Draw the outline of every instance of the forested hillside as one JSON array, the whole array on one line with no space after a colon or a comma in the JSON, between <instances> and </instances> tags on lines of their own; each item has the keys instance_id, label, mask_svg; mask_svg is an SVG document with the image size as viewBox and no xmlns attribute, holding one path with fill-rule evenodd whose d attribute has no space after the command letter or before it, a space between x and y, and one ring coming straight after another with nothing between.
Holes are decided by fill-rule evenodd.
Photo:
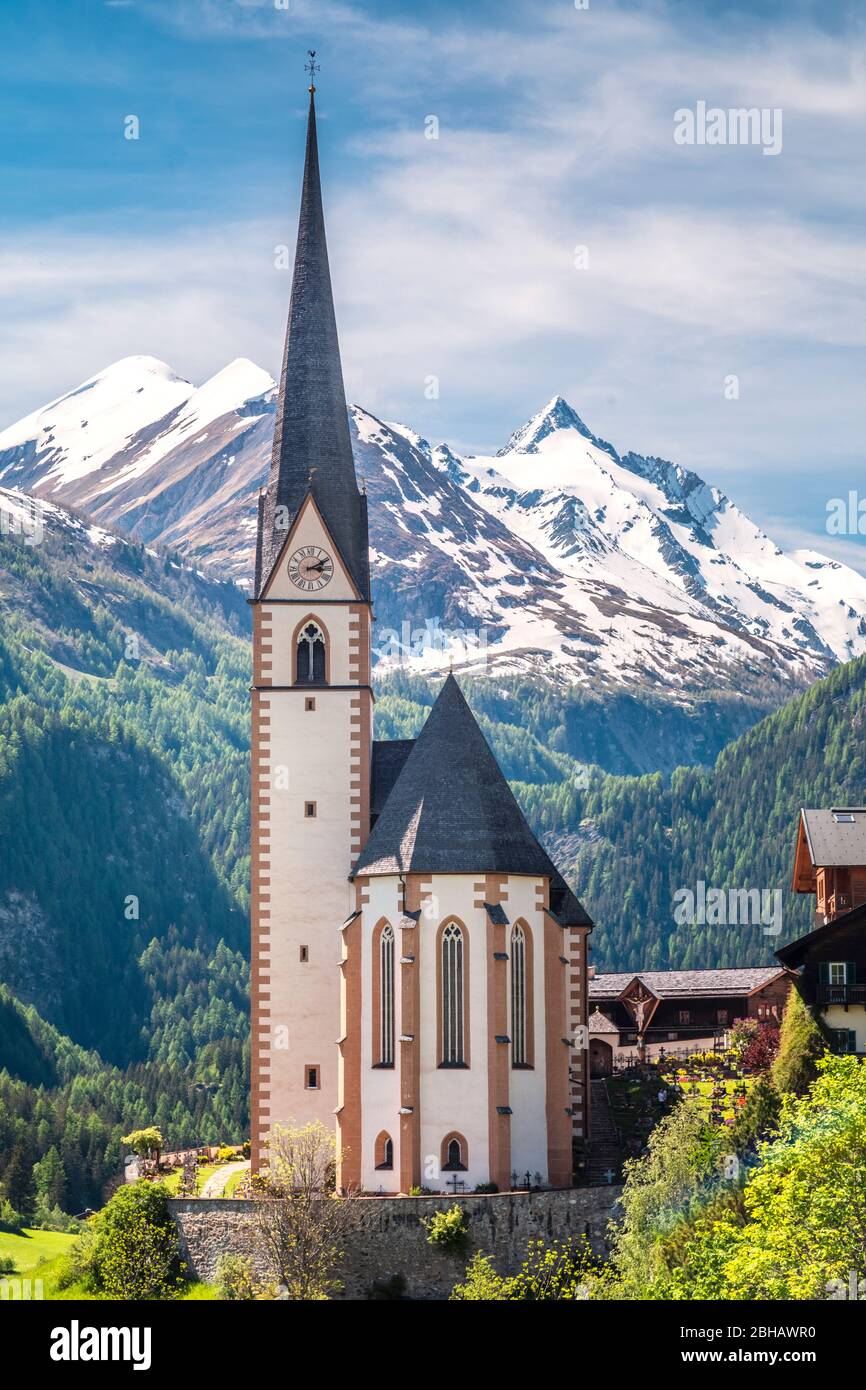
<instances>
[{"instance_id":1,"label":"forested hillside","mask_svg":"<svg viewBox=\"0 0 866 1390\"><path fill-rule=\"evenodd\" d=\"M96 1053L80 1048L39 1017L34 1007L24 1007L0 984L0 1151L4 1196L14 1210L30 1212L41 1195L48 1211L56 1206L68 1213L101 1204L106 1184L120 1176L121 1136L136 1127L156 1122L173 1143L216 1143L227 1134L239 1134L246 1109L246 1083L237 1048L231 1038L204 1043L195 1068L170 1061L139 1063L120 1069L106 1065ZM232 963L217 953L212 965L213 987L231 992Z\"/></svg>"},{"instance_id":2,"label":"forested hillside","mask_svg":"<svg viewBox=\"0 0 866 1390\"><path fill-rule=\"evenodd\" d=\"M203 583L194 574L122 541L98 551L66 527L31 547L7 537L0 542L3 623L0 641L0 979L77 1042L118 1063L182 1053L192 1061L188 1028L152 1009L166 989L173 993L181 971L189 1000L221 940L235 954L246 950L247 647L241 635L245 614L236 591Z\"/></svg>"},{"instance_id":3,"label":"forested hillside","mask_svg":"<svg viewBox=\"0 0 866 1390\"><path fill-rule=\"evenodd\" d=\"M0 1004L0 1153L18 1191L51 1149L52 1185L66 1211L99 1201L103 1181L118 1172L119 1137L135 1124L157 1121L172 1144L241 1137L247 1122L246 1050L248 1003L246 896L247 856L247 611L242 595L231 586L214 584L178 563L50 510L38 545L19 535L0 536L0 980L9 990Z\"/></svg>"}]
</instances>

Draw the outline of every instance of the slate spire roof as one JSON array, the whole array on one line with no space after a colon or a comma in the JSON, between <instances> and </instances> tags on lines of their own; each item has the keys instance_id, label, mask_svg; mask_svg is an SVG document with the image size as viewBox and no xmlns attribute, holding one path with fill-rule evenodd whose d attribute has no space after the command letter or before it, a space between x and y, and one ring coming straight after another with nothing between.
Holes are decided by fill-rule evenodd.
<instances>
[{"instance_id":1,"label":"slate spire roof","mask_svg":"<svg viewBox=\"0 0 866 1390\"><path fill-rule=\"evenodd\" d=\"M410 751L355 866L354 874L384 875L407 872L482 873L499 872L550 877L550 909L563 925L591 924L589 918L530 829L453 675L449 675L421 732Z\"/></svg>"},{"instance_id":2,"label":"slate spire roof","mask_svg":"<svg viewBox=\"0 0 866 1390\"><path fill-rule=\"evenodd\" d=\"M270 472L260 516L257 547L255 591L258 597L269 577L288 532L279 522L287 516L289 527L310 490L342 558L364 598L369 598L368 548L366 498L357 490L327 252L319 169L314 92L311 87L302 193L287 333L280 380Z\"/></svg>"}]
</instances>

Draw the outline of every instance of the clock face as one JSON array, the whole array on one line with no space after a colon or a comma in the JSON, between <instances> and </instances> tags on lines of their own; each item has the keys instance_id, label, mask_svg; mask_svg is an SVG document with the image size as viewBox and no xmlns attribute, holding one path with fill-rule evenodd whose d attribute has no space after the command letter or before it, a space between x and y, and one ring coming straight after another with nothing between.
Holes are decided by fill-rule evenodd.
<instances>
[{"instance_id":1,"label":"clock face","mask_svg":"<svg viewBox=\"0 0 866 1390\"><path fill-rule=\"evenodd\" d=\"M302 547L293 553L289 561L289 576L296 587L307 592L319 591L329 583L334 573L333 561L326 551L319 547L310 545Z\"/></svg>"}]
</instances>

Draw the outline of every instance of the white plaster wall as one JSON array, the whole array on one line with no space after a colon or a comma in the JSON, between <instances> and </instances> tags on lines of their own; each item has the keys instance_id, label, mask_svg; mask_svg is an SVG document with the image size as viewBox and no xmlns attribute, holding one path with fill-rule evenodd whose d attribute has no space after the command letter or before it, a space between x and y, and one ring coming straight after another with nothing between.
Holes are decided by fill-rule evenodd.
<instances>
[{"instance_id":1,"label":"white plaster wall","mask_svg":"<svg viewBox=\"0 0 866 1390\"><path fill-rule=\"evenodd\" d=\"M336 1104L340 992L338 964L341 956L340 926L351 910L349 776L351 691L318 691L315 712L305 712L303 699L293 692L276 692L266 697L271 711L270 874L270 1123L304 1123L316 1117L332 1129ZM311 1063L320 1067L320 1090L304 1089L304 1068ZM317 817L305 819L304 801L317 801ZM285 768L289 782L285 790L276 785ZM300 962L300 945L308 946L308 962Z\"/></svg>"},{"instance_id":2,"label":"white plaster wall","mask_svg":"<svg viewBox=\"0 0 866 1390\"><path fill-rule=\"evenodd\" d=\"M489 1181L487 1041L488 1037L486 915L483 909L476 910L474 884L484 876L433 875L431 910L423 911L419 921L421 973L421 1128L422 1184L437 1189L444 1185L450 1175L440 1172L441 1139L453 1129L465 1136L469 1150L468 1172L458 1174L470 1190L478 1183ZM435 939L440 922L453 914L466 926L469 938L470 1066L466 1069L440 1068L437 1044Z\"/></svg>"},{"instance_id":3,"label":"white plaster wall","mask_svg":"<svg viewBox=\"0 0 866 1390\"><path fill-rule=\"evenodd\" d=\"M364 908L362 926L362 1022L361 1045L362 1089L362 1145L361 1186L368 1191L398 1192L399 1188L400 1078L399 1063L400 1051L401 985L402 970L399 963L401 952L400 912L398 908L398 877L370 878L368 890L369 902ZM393 1069L374 1068L373 1033L373 936L375 928L383 917L390 922L395 931L395 1065ZM390 1135L394 1146L394 1166L392 1171L377 1171L375 1167L375 1140L383 1130Z\"/></svg>"},{"instance_id":4,"label":"white plaster wall","mask_svg":"<svg viewBox=\"0 0 866 1390\"><path fill-rule=\"evenodd\" d=\"M270 614L272 630L271 678L274 686L290 686L293 682L293 641L295 630L301 622L309 618L320 625L328 637L330 686L349 685L349 655L350 613L348 604L316 604L315 598L298 603L262 604L263 612ZM295 699L302 699L304 693L318 696L318 689L302 691L300 687Z\"/></svg>"},{"instance_id":5,"label":"white plaster wall","mask_svg":"<svg viewBox=\"0 0 866 1390\"><path fill-rule=\"evenodd\" d=\"M505 905L510 924L507 930L510 938L511 926L521 917L531 929L533 947L534 1065L532 1070L510 1069L510 1102L513 1112L511 1123L512 1156L510 1168L522 1177L528 1171L532 1174L541 1173L543 1182L547 1180L548 1172L546 1105L546 1049L544 975L544 916L536 907L536 888L542 881L538 879L512 876L507 882L508 899ZM511 1016L511 958L508 967L509 1035L512 1031ZM510 939L507 947L510 957Z\"/></svg>"},{"instance_id":6,"label":"white plaster wall","mask_svg":"<svg viewBox=\"0 0 866 1390\"><path fill-rule=\"evenodd\" d=\"M857 1033L857 1053L866 1053L866 1009L861 1005L850 1005L847 1011L840 1005L833 1005L827 1009L823 1016L826 1026L832 1029L840 1029L853 1030Z\"/></svg>"}]
</instances>

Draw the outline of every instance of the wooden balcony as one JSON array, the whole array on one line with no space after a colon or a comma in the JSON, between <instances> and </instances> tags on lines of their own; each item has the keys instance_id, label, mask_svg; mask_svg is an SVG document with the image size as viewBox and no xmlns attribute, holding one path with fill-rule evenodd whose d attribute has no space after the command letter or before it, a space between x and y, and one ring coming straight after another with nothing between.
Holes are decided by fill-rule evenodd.
<instances>
[{"instance_id":1,"label":"wooden balcony","mask_svg":"<svg viewBox=\"0 0 866 1390\"><path fill-rule=\"evenodd\" d=\"M837 890L827 897L825 911L828 918L832 919L851 910L852 906L852 897L850 892Z\"/></svg>"},{"instance_id":2,"label":"wooden balcony","mask_svg":"<svg viewBox=\"0 0 866 1390\"><path fill-rule=\"evenodd\" d=\"M866 1006L866 983L850 984L827 984L823 983L818 985L817 1001L820 1006L841 1005L846 1007L850 1005L859 1005Z\"/></svg>"}]
</instances>

